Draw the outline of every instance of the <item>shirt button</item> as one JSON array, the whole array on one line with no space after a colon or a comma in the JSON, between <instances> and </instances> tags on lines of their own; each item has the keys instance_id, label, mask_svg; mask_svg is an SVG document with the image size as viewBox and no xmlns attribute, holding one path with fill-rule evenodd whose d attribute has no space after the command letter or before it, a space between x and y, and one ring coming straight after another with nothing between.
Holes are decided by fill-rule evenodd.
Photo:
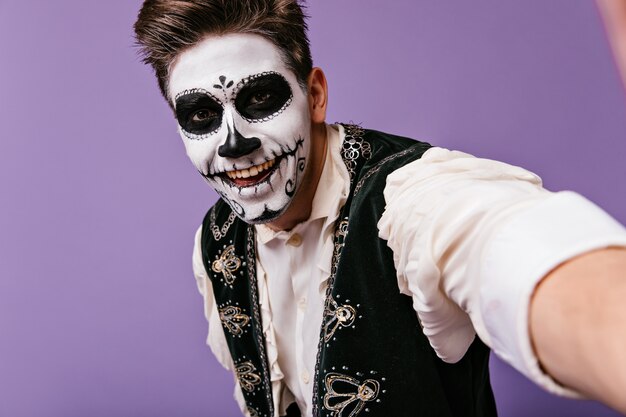
<instances>
[{"instance_id":1,"label":"shirt button","mask_svg":"<svg viewBox=\"0 0 626 417\"><path fill-rule=\"evenodd\" d=\"M295 233L287 240L287 244L291 245L292 246L299 247L302 243L302 238L299 234Z\"/></svg>"},{"instance_id":2,"label":"shirt button","mask_svg":"<svg viewBox=\"0 0 626 417\"><path fill-rule=\"evenodd\" d=\"M303 298L302 297L298 302L298 308L302 310L304 310L306 308L307 300L304 296Z\"/></svg>"},{"instance_id":3,"label":"shirt button","mask_svg":"<svg viewBox=\"0 0 626 417\"><path fill-rule=\"evenodd\" d=\"M308 384L310 380L309 374L305 369L301 374L301 378L303 383L306 384Z\"/></svg>"}]
</instances>

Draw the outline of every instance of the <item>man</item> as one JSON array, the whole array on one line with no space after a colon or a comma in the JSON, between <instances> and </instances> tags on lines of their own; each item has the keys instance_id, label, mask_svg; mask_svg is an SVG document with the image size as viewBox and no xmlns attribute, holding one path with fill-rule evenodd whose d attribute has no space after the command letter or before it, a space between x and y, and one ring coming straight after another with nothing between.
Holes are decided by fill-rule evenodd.
<instances>
[{"instance_id":1,"label":"man","mask_svg":"<svg viewBox=\"0 0 626 417\"><path fill-rule=\"evenodd\" d=\"M520 168L349 125L326 126L327 85L322 69L312 67L303 12L295 0L147 0L134 27L146 61L154 67L162 93L174 111L190 160L222 199L208 212L195 238L194 269L209 323L209 344L220 362L237 375L236 397L245 414L253 416L304 415L353 417L359 415L489 416L496 415L487 372L488 351L485 344L540 385L559 394L597 398L624 412L626 405L619 388L626 380L620 319L626 315L620 303L626 289L622 274L626 267L626 231L606 214L575 193L547 193L536 176ZM596 293L597 302L581 303Z\"/></svg>"}]
</instances>

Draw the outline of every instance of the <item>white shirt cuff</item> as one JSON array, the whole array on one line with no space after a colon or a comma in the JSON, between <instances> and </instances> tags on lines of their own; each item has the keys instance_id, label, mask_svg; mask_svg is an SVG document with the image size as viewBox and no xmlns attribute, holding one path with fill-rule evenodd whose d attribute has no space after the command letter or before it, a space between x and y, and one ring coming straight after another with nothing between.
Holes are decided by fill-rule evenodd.
<instances>
[{"instance_id":1,"label":"white shirt cuff","mask_svg":"<svg viewBox=\"0 0 626 417\"><path fill-rule=\"evenodd\" d=\"M502 358L540 386L552 393L570 397L582 396L559 385L542 370L531 346L528 320L531 297L537 284L551 271L568 260L589 251L614 246L626 247L626 229L602 210L588 200L573 192L559 192L521 212L495 233L483 252L480 294L480 312L486 329L477 329L479 334L485 332L489 335L491 348Z\"/></svg>"}]
</instances>

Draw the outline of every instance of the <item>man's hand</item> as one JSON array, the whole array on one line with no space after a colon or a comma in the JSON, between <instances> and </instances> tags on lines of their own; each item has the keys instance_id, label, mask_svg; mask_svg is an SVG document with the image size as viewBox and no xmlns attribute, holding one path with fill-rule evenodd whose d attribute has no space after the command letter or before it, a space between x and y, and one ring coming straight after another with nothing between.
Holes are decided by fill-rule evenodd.
<instances>
[{"instance_id":1,"label":"man's hand","mask_svg":"<svg viewBox=\"0 0 626 417\"><path fill-rule=\"evenodd\" d=\"M600 401L626 415L626 249L615 248L595 251L573 259L558 267L544 278L535 291L530 308L530 332L535 350L542 366L560 384Z\"/></svg>"}]
</instances>

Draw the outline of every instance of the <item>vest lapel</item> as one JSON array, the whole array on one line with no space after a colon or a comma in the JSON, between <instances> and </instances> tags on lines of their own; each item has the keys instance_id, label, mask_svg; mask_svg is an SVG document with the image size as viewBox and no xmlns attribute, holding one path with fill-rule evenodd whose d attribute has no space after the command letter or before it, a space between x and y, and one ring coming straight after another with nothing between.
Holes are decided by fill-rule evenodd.
<instances>
[{"instance_id":1,"label":"vest lapel","mask_svg":"<svg viewBox=\"0 0 626 417\"><path fill-rule=\"evenodd\" d=\"M202 245L204 263L213 283L214 294L218 307L219 315L233 361L237 380L247 404L250 415L256 417L274 417L274 410L270 377L259 304L256 270L256 253L254 228L234 218L232 211L222 202L218 202L209 213L209 222L204 223Z\"/></svg>"}]
</instances>

